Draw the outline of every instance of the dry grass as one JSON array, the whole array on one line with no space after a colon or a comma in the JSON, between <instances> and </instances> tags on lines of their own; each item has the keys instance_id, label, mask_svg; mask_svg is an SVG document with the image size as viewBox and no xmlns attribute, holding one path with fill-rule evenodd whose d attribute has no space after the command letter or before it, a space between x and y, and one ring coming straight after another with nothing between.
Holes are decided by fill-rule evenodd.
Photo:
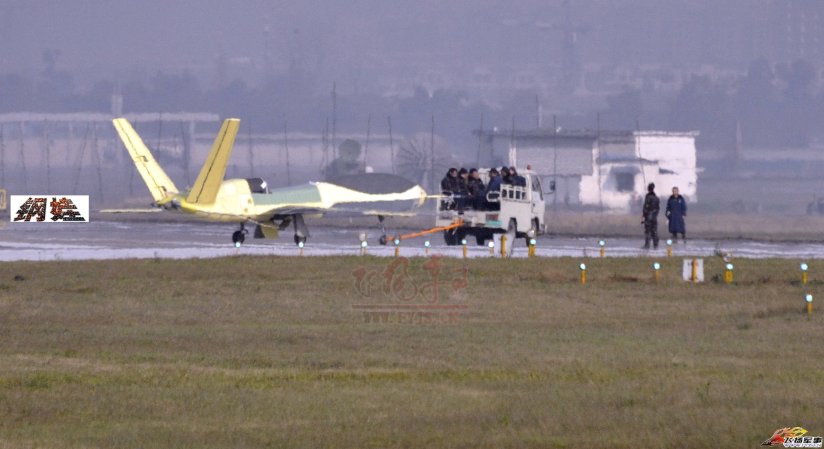
<instances>
[{"instance_id":1,"label":"dry grass","mask_svg":"<svg viewBox=\"0 0 824 449\"><path fill-rule=\"evenodd\" d=\"M810 320L801 312L803 292L821 290L824 262L811 262L812 284L802 289L794 260L737 261L735 286L712 281L693 286L678 281L678 260L666 261L661 283L653 284L648 259L589 259L588 285L578 284L577 259L469 260L469 289L454 291L446 284L444 302L467 304L467 317L454 325L366 324L350 306L362 302L399 303L385 296L363 297L357 293L352 272L359 267L380 273L393 260L368 257L232 258L211 260L0 263L0 447L110 448L191 447L755 447L778 427L801 425L813 434L824 434L824 306ZM422 260L412 260L412 282L423 282ZM443 273L463 268L463 260L444 261ZM720 261L707 260L707 278L721 271Z\"/></svg>"}]
</instances>

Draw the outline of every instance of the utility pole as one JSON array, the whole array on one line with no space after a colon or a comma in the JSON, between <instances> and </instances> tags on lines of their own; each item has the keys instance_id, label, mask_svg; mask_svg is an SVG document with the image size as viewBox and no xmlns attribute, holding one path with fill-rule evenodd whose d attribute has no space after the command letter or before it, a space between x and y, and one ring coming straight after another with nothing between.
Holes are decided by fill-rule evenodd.
<instances>
[{"instance_id":1,"label":"utility pole","mask_svg":"<svg viewBox=\"0 0 824 449\"><path fill-rule=\"evenodd\" d=\"M19 150L21 169L23 177L23 181L24 191L28 191L27 172L25 159L24 130L24 125L22 121L18 122L19 140Z\"/></svg>"},{"instance_id":2,"label":"utility pole","mask_svg":"<svg viewBox=\"0 0 824 449\"><path fill-rule=\"evenodd\" d=\"M102 158L100 157L98 143L97 125L95 121L92 124L92 154L96 168L97 179L98 183L98 188L99 202L103 203L104 199L104 194L102 174Z\"/></svg>"},{"instance_id":3,"label":"utility pole","mask_svg":"<svg viewBox=\"0 0 824 449\"><path fill-rule=\"evenodd\" d=\"M289 152L288 139L288 122L284 120L284 145L285 149L286 165L287 185L292 185L291 179L290 156Z\"/></svg>"},{"instance_id":4,"label":"utility pole","mask_svg":"<svg viewBox=\"0 0 824 449\"><path fill-rule=\"evenodd\" d=\"M79 181L82 171L83 160L85 155L85 149L88 142L88 139L92 124L88 123L84 135L83 141L79 149L76 166L76 171L73 184L72 193L77 193L79 188Z\"/></svg>"},{"instance_id":5,"label":"utility pole","mask_svg":"<svg viewBox=\"0 0 824 449\"><path fill-rule=\"evenodd\" d=\"M431 120L430 150L430 177L429 182L431 191L434 191L435 185L435 152L434 145L435 123L435 118L433 113Z\"/></svg>"},{"instance_id":6,"label":"utility pole","mask_svg":"<svg viewBox=\"0 0 824 449\"><path fill-rule=\"evenodd\" d=\"M557 189L557 130L558 132L557 123L557 116L553 113L553 181L555 184L555 188L553 192L553 211L557 210L557 196L558 198Z\"/></svg>"},{"instance_id":7,"label":"utility pole","mask_svg":"<svg viewBox=\"0 0 824 449\"><path fill-rule=\"evenodd\" d=\"M189 173L191 157L191 135L194 135L192 130L188 136L183 120L179 121L182 144L182 161L185 179L187 186L189 185L190 181L190 171ZM194 126L193 121L190 125L190 129L193 130Z\"/></svg>"},{"instance_id":8,"label":"utility pole","mask_svg":"<svg viewBox=\"0 0 824 449\"><path fill-rule=\"evenodd\" d=\"M51 152L48 131L48 121L44 120L43 123L43 134L45 143L44 148L46 172L46 189L47 193L51 193L51 180L50 176L51 166L50 168L51 160Z\"/></svg>"},{"instance_id":9,"label":"utility pole","mask_svg":"<svg viewBox=\"0 0 824 449\"><path fill-rule=\"evenodd\" d=\"M333 82L332 93L332 150L333 160L338 158L337 157L336 132L337 118L337 101L336 86L336 82Z\"/></svg>"},{"instance_id":10,"label":"utility pole","mask_svg":"<svg viewBox=\"0 0 824 449\"><path fill-rule=\"evenodd\" d=\"M250 176L254 177L254 171L255 173L254 164L254 156L252 136L251 118L248 122L248 140L247 138L248 152L249 164Z\"/></svg>"},{"instance_id":11,"label":"utility pole","mask_svg":"<svg viewBox=\"0 0 824 449\"><path fill-rule=\"evenodd\" d=\"M484 116L483 112L481 112L479 132L478 133L478 142L476 158L476 167L480 167L480 161L482 144L483 138L484 120Z\"/></svg>"},{"instance_id":12,"label":"utility pole","mask_svg":"<svg viewBox=\"0 0 824 449\"><path fill-rule=\"evenodd\" d=\"M388 127L389 133L390 155L391 161L391 170L392 174L395 174L395 155L394 151L393 138L392 125L391 116L387 116Z\"/></svg>"},{"instance_id":13,"label":"utility pole","mask_svg":"<svg viewBox=\"0 0 824 449\"><path fill-rule=\"evenodd\" d=\"M535 98L536 102L536 125L539 130L542 126L542 116L543 114L542 107L539 96L537 94Z\"/></svg>"},{"instance_id":14,"label":"utility pole","mask_svg":"<svg viewBox=\"0 0 824 449\"><path fill-rule=\"evenodd\" d=\"M511 132L510 137L509 160L509 165L517 167L517 150L515 140L515 120L513 115L512 117Z\"/></svg>"},{"instance_id":15,"label":"utility pole","mask_svg":"<svg viewBox=\"0 0 824 449\"><path fill-rule=\"evenodd\" d=\"M322 139L322 149L321 174L325 176L326 170L330 162L329 159L329 120L328 115L325 120L325 125L323 130Z\"/></svg>"},{"instance_id":16,"label":"utility pole","mask_svg":"<svg viewBox=\"0 0 824 449\"><path fill-rule=\"evenodd\" d=\"M365 143L364 147L363 166L363 170L365 174L368 165L367 164L368 150L369 148L371 128L371 113L369 113L367 121L367 131Z\"/></svg>"},{"instance_id":17,"label":"utility pole","mask_svg":"<svg viewBox=\"0 0 824 449\"><path fill-rule=\"evenodd\" d=\"M598 185L598 193L599 205L600 213L603 213L602 182L602 157L600 143L600 113L596 113L596 145L598 156L596 160L597 165Z\"/></svg>"}]
</instances>

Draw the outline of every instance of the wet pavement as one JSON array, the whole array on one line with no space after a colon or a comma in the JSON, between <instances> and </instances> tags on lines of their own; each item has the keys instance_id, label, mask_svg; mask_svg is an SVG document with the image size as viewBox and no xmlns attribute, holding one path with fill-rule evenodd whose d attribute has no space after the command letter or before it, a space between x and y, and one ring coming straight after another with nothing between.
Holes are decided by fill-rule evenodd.
<instances>
[{"instance_id":1,"label":"wet pavement","mask_svg":"<svg viewBox=\"0 0 824 449\"><path fill-rule=\"evenodd\" d=\"M39 260L74 260L148 258L205 258L241 255L271 255L298 256L300 251L294 244L291 230L284 231L277 240L252 239L250 235L242 247L236 249L231 242L231 234L236 228L232 225L194 222L94 221L90 223L55 224L11 223L0 230L0 261ZM734 240L726 241L699 240L673 244L673 256L712 256L720 251L738 258L762 258L771 257L809 259L824 258L824 243L787 243ZM375 229L313 227L303 252L305 256L360 254L359 234L368 233L368 254L391 257L394 253L394 246L382 246L378 244L379 231ZM538 236L535 254L542 257L591 257L599 255L599 238L593 237ZM426 254L424 244L428 239L431 244L429 253L452 257L462 257L462 248L446 246L440 233L424 237L402 241L400 251L403 256L422 256ZM605 241L606 257L628 256L632 257L666 255L666 244L663 240L658 250L645 251L641 247L643 239L613 238ZM491 257L489 248L476 246L474 239L470 239L467 251L469 257ZM524 239L517 239L513 257L527 257L527 250Z\"/></svg>"}]
</instances>

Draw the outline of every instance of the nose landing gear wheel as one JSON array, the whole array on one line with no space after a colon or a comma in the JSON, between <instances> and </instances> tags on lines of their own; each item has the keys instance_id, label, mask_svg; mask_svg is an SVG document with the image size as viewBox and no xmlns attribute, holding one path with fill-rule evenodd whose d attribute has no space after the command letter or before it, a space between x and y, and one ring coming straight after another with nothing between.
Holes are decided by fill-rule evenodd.
<instances>
[{"instance_id":1,"label":"nose landing gear wheel","mask_svg":"<svg viewBox=\"0 0 824 449\"><path fill-rule=\"evenodd\" d=\"M232 241L235 245L239 247L245 240L245 232L241 230L237 230L239 231L235 231L232 235Z\"/></svg>"},{"instance_id":2,"label":"nose landing gear wheel","mask_svg":"<svg viewBox=\"0 0 824 449\"><path fill-rule=\"evenodd\" d=\"M294 241L296 245L300 245L300 243L305 243L307 239L305 236L300 236L297 234L295 234L294 237Z\"/></svg>"}]
</instances>

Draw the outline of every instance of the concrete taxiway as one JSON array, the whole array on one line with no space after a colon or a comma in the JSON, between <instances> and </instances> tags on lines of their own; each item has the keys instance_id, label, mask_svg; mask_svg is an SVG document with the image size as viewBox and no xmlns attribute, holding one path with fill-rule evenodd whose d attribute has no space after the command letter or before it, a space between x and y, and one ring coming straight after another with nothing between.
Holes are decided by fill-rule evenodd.
<instances>
[{"instance_id":1,"label":"concrete taxiway","mask_svg":"<svg viewBox=\"0 0 824 449\"><path fill-rule=\"evenodd\" d=\"M244 255L264 255L297 256L300 252L293 242L291 230L284 231L278 240L268 240L248 238L242 247L236 249L229 239L234 228L230 225L193 222L94 221L89 223L55 224L33 223L10 223L0 230L0 261L81 260L141 258L205 258ZM697 239L673 245L673 256L711 256L720 251L738 258L763 258L770 257L807 259L824 258L824 243L788 243L747 241L743 240L715 241ZM314 227L303 251L304 256L360 254L359 233L368 233L368 253L372 255L393 256L395 247L378 245L379 230L372 228L342 228ZM595 257L599 255L598 237L538 236L536 254L541 257ZM641 250L642 238L613 238L606 240L606 256L666 257L665 239L657 250ZM431 245L429 253L452 257L462 257L462 248L446 246L441 235L435 234L428 237ZM423 237L402 241L400 253L405 256L425 256L424 242L428 239ZM476 246L472 238L468 246L468 257L491 257L489 248ZM513 257L526 257L527 251L524 239L517 239ZM499 257L497 247L494 253Z\"/></svg>"}]
</instances>

